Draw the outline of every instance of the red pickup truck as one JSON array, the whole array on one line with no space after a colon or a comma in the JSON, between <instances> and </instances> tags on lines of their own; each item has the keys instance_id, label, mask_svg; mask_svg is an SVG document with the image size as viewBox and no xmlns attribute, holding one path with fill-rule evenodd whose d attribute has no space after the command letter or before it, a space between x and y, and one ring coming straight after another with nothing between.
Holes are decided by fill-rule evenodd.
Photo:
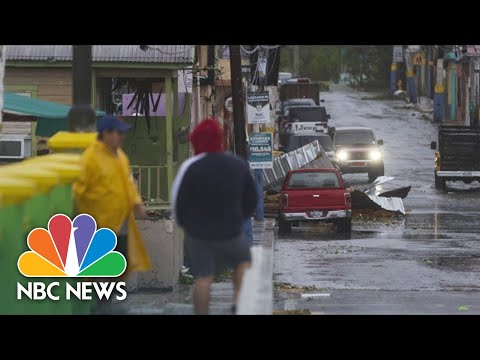
<instances>
[{"instance_id":1,"label":"red pickup truck","mask_svg":"<svg viewBox=\"0 0 480 360\"><path fill-rule=\"evenodd\" d=\"M303 169L293 170L288 173L285 179L280 199L279 234L286 234L291 232L292 223L308 221L318 221L337 224L337 232L344 233L351 233L351 198L350 193L346 191L342 176L338 170L330 168L312 168L310 169Z\"/></svg>"}]
</instances>

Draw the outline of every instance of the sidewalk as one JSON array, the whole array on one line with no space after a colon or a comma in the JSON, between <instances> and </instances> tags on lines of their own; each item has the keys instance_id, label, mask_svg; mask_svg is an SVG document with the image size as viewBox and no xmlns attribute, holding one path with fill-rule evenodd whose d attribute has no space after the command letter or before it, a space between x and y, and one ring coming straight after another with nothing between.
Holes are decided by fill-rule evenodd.
<instances>
[{"instance_id":1,"label":"sidewalk","mask_svg":"<svg viewBox=\"0 0 480 360\"><path fill-rule=\"evenodd\" d=\"M242 314L272 314L273 292L272 288L274 231L275 219L265 219L264 222L253 221L253 229L254 245L252 249L252 267L245 275L244 281L237 306L237 313ZM144 315L162 314L167 315L192 315L193 313L191 285L179 285L175 290L168 292L141 290L128 294L127 305L129 314ZM210 314L217 315L230 315L231 302L233 291L231 280L226 279L212 285Z\"/></svg>"},{"instance_id":2,"label":"sidewalk","mask_svg":"<svg viewBox=\"0 0 480 360\"><path fill-rule=\"evenodd\" d=\"M418 100L414 107L417 111L421 112L424 118L433 122L433 108L434 104L433 100L427 97L421 97L419 96L417 100Z\"/></svg>"}]
</instances>

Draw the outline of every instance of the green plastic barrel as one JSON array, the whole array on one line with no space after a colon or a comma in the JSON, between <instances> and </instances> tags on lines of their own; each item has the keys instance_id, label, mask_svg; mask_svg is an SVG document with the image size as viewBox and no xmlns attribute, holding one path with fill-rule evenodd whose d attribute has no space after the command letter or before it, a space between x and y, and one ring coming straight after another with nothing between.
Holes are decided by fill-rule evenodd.
<instances>
[{"instance_id":1,"label":"green plastic barrel","mask_svg":"<svg viewBox=\"0 0 480 360\"><path fill-rule=\"evenodd\" d=\"M16 234L12 248L19 249L9 255L9 263L16 263L20 255L25 251L29 250L27 243L27 236L30 231L38 227L48 229L48 221L54 213L54 209L51 198L52 189L60 182L59 176L55 172L44 170L32 164L20 163L15 165L2 167L2 174L6 177L18 180L27 180L33 182L36 186L36 192L22 203L22 226L17 228ZM57 301L48 298L41 300L29 299L25 296L20 300L16 300L16 304L13 308L15 314L71 314L73 311L73 304L65 299L64 294L61 300ZM58 291L60 294L65 293L65 289L67 278L31 278L23 277L19 272L16 277L10 273L9 278L14 280L14 293L16 297L16 285L17 281L25 287L28 287L28 282L42 282L47 285L54 281L58 281L60 284ZM18 271L15 265L14 270Z\"/></svg>"},{"instance_id":2,"label":"green plastic barrel","mask_svg":"<svg viewBox=\"0 0 480 360\"><path fill-rule=\"evenodd\" d=\"M2 170L0 177L0 217L1 221L0 226L0 283L2 287L2 293L0 297L0 314L17 314L22 313L22 304L16 300L16 282L24 279L17 268L17 262L18 258L25 249L26 235L23 231L23 202L34 194L36 189L36 185L33 181L11 178L4 175Z\"/></svg>"},{"instance_id":3,"label":"green plastic barrel","mask_svg":"<svg viewBox=\"0 0 480 360\"><path fill-rule=\"evenodd\" d=\"M24 163L31 168L38 169L44 171L54 172L58 176L59 182L52 189L49 193L49 199L53 210L53 214L57 214L61 213L66 215L73 219L75 215L75 208L72 193L72 184L80 175L82 168L80 164L80 154L54 154L32 158ZM93 301L81 301L73 297L68 303L68 307L57 306L54 313L90 314ZM65 295L65 283L61 281L59 292ZM74 279L65 280L74 286L78 281Z\"/></svg>"},{"instance_id":4,"label":"green plastic barrel","mask_svg":"<svg viewBox=\"0 0 480 360\"><path fill-rule=\"evenodd\" d=\"M35 161L30 161L30 166L44 170L54 172L59 178L59 183L55 186L53 188L50 193L51 205L53 206L53 210L55 214L62 213L72 218L74 215L74 202L72 194L72 184L80 175L82 168L79 163L70 163L59 161L55 161L47 156L43 156L42 159Z\"/></svg>"}]
</instances>

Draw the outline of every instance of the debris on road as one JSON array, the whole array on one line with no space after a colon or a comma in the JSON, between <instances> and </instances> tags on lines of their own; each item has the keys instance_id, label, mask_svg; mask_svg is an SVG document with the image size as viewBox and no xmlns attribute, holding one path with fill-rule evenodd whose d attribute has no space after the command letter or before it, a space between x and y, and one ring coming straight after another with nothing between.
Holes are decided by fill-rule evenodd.
<instances>
[{"instance_id":1,"label":"debris on road","mask_svg":"<svg viewBox=\"0 0 480 360\"><path fill-rule=\"evenodd\" d=\"M411 186L402 187L377 194L375 194L375 187L385 183L394 179L394 177L383 176L376 179L372 184L368 185L365 189L361 190L354 188L349 188L352 199L352 217L365 215L372 218L378 217L382 218L387 217L392 217L397 214L401 214L405 215L405 211L402 199L406 198L411 190ZM274 190L267 190L264 194L264 207L265 217L269 217L274 218L278 216L280 201L280 194Z\"/></svg>"},{"instance_id":2,"label":"debris on road","mask_svg":"<svg viewBox=\"0 0 480 360\"><path fill-rule=\"evenodd\" d=\"M310 310L306 309L301 309L297 310L275 310L273 311L273 315L311 315L311 314Z\"/></svg>"},{"instance_id":3,"label":"debris on road","mask_svg":"<svg viewBox=\"0 0 480 360\"><path fill-rule=\"evenodd\" d=\"M408 187L402 187L397 189L386 191L382 193L378 194L378 196L383 197L398 197L402 199L405 199L408 195L411 189L411 186L406 186Z\"/></svg>"},{"instance_id":4,"label":"debris on road","mask_svg":"<svg viewBox=\"0 0 480 360\"><path fill-rule=\"evenodd\" d=\"M297 293L309 291L320 291L323 290L315 286L304 286L302 287L290 284L291 283L283 282L275 282L274 285L274 289L279 291L288 292L292 292Z\"/></svg>"},{"instance_id":5,"label":"debris on road","mask_svg":"<svg viewBox=\"0 0 480 360\"><path fill-rule=\"evenodd\" d=\"M363 191L351 187L352 210L360 209L379 210L381 209L395 213L400 213L405 215L405 210L402 199L407 196L411 188L411 186L399 188L378 194L375 194L376 186L380 185L395 179L394 177L381 176L377 178L374 182L366 187ZM398 196L391 196L396 195Z\"/></svg>"},{"instance_id":6,"label":"debris on road","mask_svg":"<svg viewBox=\"0 0 480 360\"><path fill-rule=\"evenodd\" d=\"M405 214L405 211L403 203L402 198L396 197L384 197L373 195L368 195L365 193L356 189L351 190L352 208L354 210L362 209L375 210L384 210L389 211L395 213L400 213Z\"/></svg>"},{"instance_id":7,"label":"debris on road","mask_svg":"<svg viewBox=\"0 0 480 360\"><path fill-rule=\"evenodd\" d=\"M383 209L353 209L352 212L352 218L357 219L369 220L372 219L387 219L396 218L399 214L394 212Z\"/></svg>"}]
</instances>

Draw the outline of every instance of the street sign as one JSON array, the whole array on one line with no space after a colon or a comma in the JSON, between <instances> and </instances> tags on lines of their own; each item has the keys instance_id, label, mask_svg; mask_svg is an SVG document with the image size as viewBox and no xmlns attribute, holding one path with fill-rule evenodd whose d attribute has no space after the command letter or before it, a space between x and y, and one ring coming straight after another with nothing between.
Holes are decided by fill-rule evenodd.
<instances>
[{"instance_id":1,"label":"street sign","mask_svg":"<svg viewBox=\"0 0 480 360\"><path fill-rule=\"evenodd\" d=\"M225 100L225 107L229 112L233 112L233 108L232 97L230 97Z\"/></svg>"},{"instance_id":2,"label":"street sign","mask_svg":"<svg viewBox=\"0 0 480 360\"><path fill-rule=\"evenodd\" d=\"M424 65L426 64L426 60L424 55L422 54L424 53L416 53L413 57L413 64L416 65Z\"/></svg>"},{"instance_id":3,"label":"street sign","mask_svg":"<svg viewBox=\"0 0 480 360\"><path fill-rule=\"evenodd\" d=\"M265 124L270 123L270 113L269 94L267 90L263 92L251 92L247 93L247 115L249 124Z\"/></svg>"},{"instance_id":4,"label":"street sign","mask_svg":"<svg viewBox=\"0 0 480 360\"><path fill-rule=\"evenodd\" d=\"M393 49L393 61L396 63L403 62L403 46L399 45L395 45Z\"/></svg>"},{"instance_id":5,"label":"street sign","mask_svg":"<svg viewBox=\"0 0 480 360\"><path fill-rule=\"evenodd\" d=\"M259 133L251 133L249 137L248 152L248 160L250 164L251 169L270 169L273 167L272 140L272 133L266 132Z\"/></svg>"}]
</instances>

